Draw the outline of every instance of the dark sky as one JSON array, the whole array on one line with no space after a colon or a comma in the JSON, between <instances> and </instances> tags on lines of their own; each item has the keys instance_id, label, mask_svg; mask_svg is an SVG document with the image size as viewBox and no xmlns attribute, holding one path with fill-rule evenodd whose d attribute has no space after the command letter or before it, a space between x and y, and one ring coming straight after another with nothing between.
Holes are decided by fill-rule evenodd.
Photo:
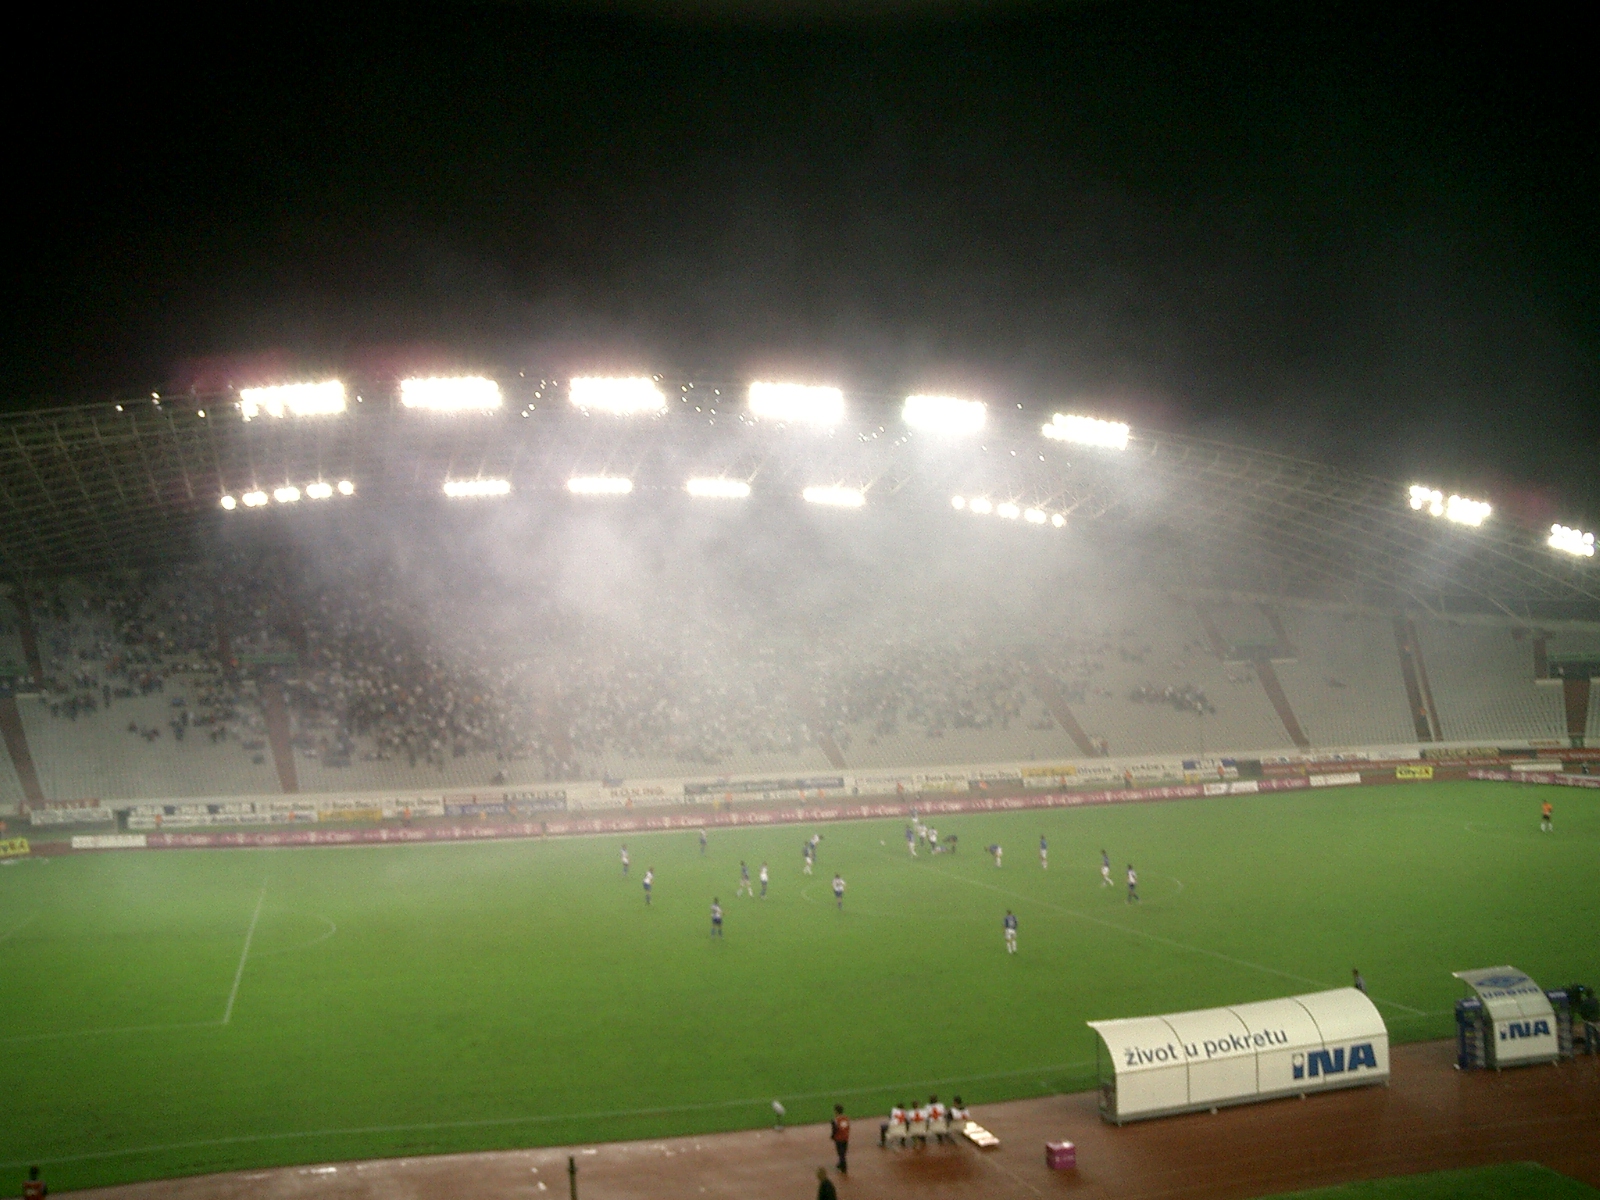
<instances>
[{"instance_id":1,"label":"dark sky","mask_svg":"<svg viewBox=\"0 0 1600 1200\"><path fill-rule=\"evenodd\" d=\"M179 383L194 360L263 354L320 366L386 361L384 348L422 344L467 363L566 369L631 366L741 378L754 369L801 371L864 387L950 386L995 400L1082 401L1141 423L1274 446L1387 473L1512 494L1530 510L1600 518L1600 361L1600 99L1584 39L1537 7L1498 11L1493 20L1296 5L882 5L866 18L839 18L848 5L704 6L664 16L639 5L495 6L398 17L392 10L238 23L63 25L17 53L40 58L18 110L4 366L6 405L67 400Z\"/></svg>"}]
</instances>

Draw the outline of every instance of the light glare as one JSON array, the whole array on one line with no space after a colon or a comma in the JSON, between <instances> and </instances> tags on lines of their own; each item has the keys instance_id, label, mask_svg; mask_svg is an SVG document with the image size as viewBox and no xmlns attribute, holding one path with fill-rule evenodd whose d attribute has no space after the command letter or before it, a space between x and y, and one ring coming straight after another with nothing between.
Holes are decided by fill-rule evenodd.
<instances>
[{"instance_id":1,"label":"light glare","mask_svg":"<svg viewBox=\"0 0 1600 1200\"><path fill-rule=\"evenodd\" d=\"M1065 442L1120 450L1125 449L1129 440L1130 428L1126 423L1108 421L1082 415L1056 413L1050 424L1044 425L1041 431L1044 437Z\"/></svg>"},{"instance_id":2,"label":"light glare","mask_svg":"<svg viewBox=\"0 0 1600 1200\"><path fill-rule=\"evenodd\" d=\"M300 489L293 486L284 486L274 490L273 497L278 503L283 504L298 502L301 497Z\"/></svg>"},{"instance_id":3,"label":"light glare","mask_svg":"<svg viewBox=\"0 0 1600 1200\"><path fill-rule=\"evenodd\" d=\"M317 482L308 485L305 490L305 495L311 499L323 499L330 498L333 493L333 487L325 482Z\"/></svg>"},{"instance_id":4,"label":"light glare","mask_svg":"<svg viewBox=\"0 0 1600 1200\"><path fill-rule=\"evenodd\" d=\"M332 415L344 412L346 407L346 396L343 382L335 379L319 383L307 383L240 389L240 404L243 420L248 421L263 413L280 419L287 415L298 417Z\"/></svg>"},{"instance_id":5,"label":"light glare","mask_svg":"<svg viewBox=\"0 0 1600 1200\"><path fill-rule=\"evenodd\" d=\"M981 515L987 515L993 512L993 504L986 498L980 497L974 499L969 502L969 507L971 512Z\"/></svg>"},{"instance_id":6,"label":"light glare","mask_svg":"<svg viewBox=\"0 0 1600 1200\"><path fill-rule=\"evenodd\" d=\"M247 507L260 507L268 504L268 495L262 490L252 490L241 497L242 503Z\"/></svg>"},{"instance_id":7,"label":"light glare","mask_svg":"<svg viewBox=\"0 0 1600 1200\"><path fill-rule=\"evenodd\" d=\"M417 378L406 379L401 382L401 402L404 407L444 412L487 411L498 408L503 404L499 386L495 381L481 376Z\"/></svg>"},{"instance_id":8,"label":"light glare","mask_svg":"<svg viewBox=\"0 0 1600 1200\"><path fill-rule=\"evenodd\" d=\"M598 411L618 415L629 415L664 412L667 406L666 399L653 380L646 377L619 378L599 377L579 377L570 380L568 391L570 401L574 406L587 411Z\"/></svg>"},{"instance_id":9,"label":"light glare","mask_svg":"<svg viewBox=\"0 0 1600 1200\"><path fill-rule=\"evenodd\" d=\"M1492 514L1492 508L1488 503L1455 495L1446 498L1441 491L1421 485L1411 485L1408 490L1408 503L1413 510L1426 512L1433 517L1442 517L1454 523L1478 527Z\"/></svg>"},{"instance_id":10,"label":"light glare","mask_svg":"<svg viewBox=\"0 0 1600 1200\"><path fill-rule=\"evenodd\" d=\"M1015 503L1005 502L996 507L996 514L1005 519L1013 520L1019 518L1021 510Z\"/></svg>"},{"instance_id":11,"label":"light glare","mask_svg":"<svg viewBox=\"0 0 1600 1200\"><path fill-rule=\"evenodd\" d=\"M1043 525L1046 521L1047 517L1043 511L1036 508L1028 508L1023 514L1025 520L1030 523Z\"/></svg>"},{"instance_id":12,"label":"light glare","mask_svg":"<svg viewBox=\"0 0 1600 1200\"><path fill-rule=\"evenodd\" d=\"M1581 557L1595 557L1595 534L1559 524L1553 524L1547 542L1550 547L1568 554Z\"/></svg>"},{"instance_id":13,"label":"light glare","mask_svg":"<svg viewBox=\"0 0 1600 1200\"><path fill-rule=\"evenodd\" d=\"M744 481L721 478L694 478L687 481L685 488L691 496L702 498L747 498L751 491L750 485Z\"/></svg>"},{"instance_id":14,"label":"light glare","mask_svg":"<svg viewBox=\"0 0 1600 1200\"><path fill-rule=\"evenodd\" d=\"M512 487L507 479L476 479L475 480L447 481L443 486L443 492L449 498L467 498L489 496L502 496L510 493Z\"/></svg>"},{"instance_id":15,"label":"light glare","mask_svg":"<svg viewBox=\"0 0 1600 1200\"><path fill-rule=\"evenodd\" d=\"M967 503L964 497L957 495L952 498L952 505L957 511L965 509Z\"/></svg>"},{"instance_id":16,"label":"light glare","mask_svg":"<svg viewBox=\"0 0 1600 1200\"><path fill-rule=\"evenodd\" d=\"M902 414L904 421L914 428L938 434L959 435L975 433L984 427L986 414L984 402L945 396L913 395L905 399Z\"/></svg>"},{"instance_id":17,"label":"light glare","mask_svg":"<svg viewBox=\"0 0 1600 1200\"><path fill-rule=\"evenodd\" d=\"M761 382L750 384L748 395L749 412L757 418L796 424L805 424L825 428L835 426L843 420L845 412L843 393L837 387Z\"/></svg>"},{"instance_id":18,"label":"light glare","mask_svg":"<svg viewBox=\"0 0 1600 1200\"><path fill-rule=\"evenodd\" d=\"M1051 524L1056 528L1062 528L1066 523L1066 518L1062 514L1058 513L1051 516Z\"/></svg>"},{"instance_id":19,"label":"light glare","mask_svg":"<svg viewBox=\"0 0 1600 1200\"><path fill-rule=\"evenodd\" d=\"M234 510L237 506L237 500L231 495L223 495L220 500L220 504L223 509L230 511Z\"/></svg>"},{"instance_id":20,"label":"light glare","mask_svg":"<svg viewBox=\"0 0 1600 1200\"><path fill-rule=\"evenodd\" d=\"M337 485L337 489L340 494L344 496L352 496L355 489L353 483L348 480L341 480Z\"/></svg>"},{"instance_id":21,"label":"light glare","mask_svg":"<svg viewBox=\"0 0 1600 1200\"><path fill-rule=\"evenodd\" d=\"M828 506L852 508L860 508L865 504L865 498L863 492L857 489L837 486L812 486L804 489L802 495L805 502Z\"/></svg>"},{"instance_id":22,"label":"light glare","mask_svg":"<svg viewBox=\"0 0 1600 1200\"><path fill-rule=\"evenodd\" d=\"M623 495L631 493L633 486L632 480L624 477L597 476L570 478L567 483L568 490L574 494L583 495Z\"/></svg>"}]
</instances>

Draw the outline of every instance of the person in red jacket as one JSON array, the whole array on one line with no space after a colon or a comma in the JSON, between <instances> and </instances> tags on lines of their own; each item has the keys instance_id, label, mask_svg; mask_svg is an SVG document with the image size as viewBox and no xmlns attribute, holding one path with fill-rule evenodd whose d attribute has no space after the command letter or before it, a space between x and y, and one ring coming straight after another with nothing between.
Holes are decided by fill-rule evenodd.
<instances>
[{"instance_id":1,"label":"person in red jacket","mask_svg":"<svg viewBox=\"0 0 1600 1200\"><path fill-rule=\"evenodd\" d=\"M842 1105L836 1104L834 1108L835 1115L831 1124L831 1136L836 1148L838 1159L837 1168L841 1174L848 1172L847 1155L850 1132L850 1123Z\"/></svg>"},{"instance_id":2,"label":"person in red jacket","mask_svg":"<svg viewBox=\"0 0 1600 1200\"><path fill-rule=\"evenodd\" d=\"M44 1200L48 1193L47 1185L39 1179L39 1168L32 1165L29 1169L28 1179L24 1185L23 1194L24 1200Z\"/></svg>"}]
</instances>

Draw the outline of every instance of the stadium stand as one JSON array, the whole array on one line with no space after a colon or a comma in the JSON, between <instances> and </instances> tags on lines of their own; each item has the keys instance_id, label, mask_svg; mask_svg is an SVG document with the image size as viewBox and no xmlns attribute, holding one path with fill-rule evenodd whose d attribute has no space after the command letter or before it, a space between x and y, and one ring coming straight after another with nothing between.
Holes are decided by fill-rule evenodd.
<instances>
[{"instance_id":1,"label":"stadium stand","mask_svg":"<svg viewBox=\"0 0 1600 1200\"><path fill-rule=\"evenodd\" d=\"M1293 660L1276 664L1277 674L1313 747L1404 744L1416 740L1388 619L1362 612L1279 606L1278 611L1294 655Z\"/></svg>"},{"instance_id":2,"label":"stadium stand","mask_svg":"<svg viewBox=\"0 0 1600 1200\"><path fill-rule=\"evenodd\" d=\"M1415 621L1444 741L1501 738L1566 739L1565 715L1559 690L1535 686L1530 641L1513 639L1513 627L1506 623L1483 624L1427 618Z\"/></svg>"}]
</instances>

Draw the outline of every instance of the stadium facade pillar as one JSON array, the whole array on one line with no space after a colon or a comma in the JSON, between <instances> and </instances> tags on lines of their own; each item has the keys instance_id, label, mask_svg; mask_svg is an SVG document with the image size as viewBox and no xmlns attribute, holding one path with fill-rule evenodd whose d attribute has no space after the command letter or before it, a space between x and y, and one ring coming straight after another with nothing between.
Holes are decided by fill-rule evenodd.
<instances>
[{"instance_id":1,"label":"stadium facade pillar","mask_svg":"<svg viewBox=\"0 0 1600 1200\"><path fill-rule=\"evenodd\" d=\"M1275 659L1296 659L1299 655L1289 639L1276 608L1266 603L1260 603L1257 607L1267 621L1278 643L1270 656Z\"/></svg>"},{"instance_id":2,"label":"stadium facade pillar","mask_svg":"<svg viewBox=\"0 0 1600 1200\"><path fill-rule=\"evenodd\" d=\"M1033 673L1033 681L1035 689L1051 716L1071 738L1084 757L1095 757L1095 747L1081 726L1055 682L1038 670Z\"/></svg>"},{"instance_id":3,"label":"stadium facade pillar","mask_svg":"<svg viewBox=\"0 0 1600 1200\"><path fill-rule=\"evenodd\" d=\"M1441 741L1437 715L1434 709L1430 689L1427 685L1417 633L1413 622L1405 616L1397 616L1392 620L1403 679L1418 742Z\"/></svg>"},{"instance_id":4,"label":"stadium facade pillar","mask_svg":"<svg viewBox=\"0 0 1600 1200\"><path fill-rule=\"evenodd\" d=\"M43 806L45 800L28 744L15 697L8 691L0 692L0 735L21 786L25 802L29 806Z\"/></svg>"},{"instance_id":5,"label":"stadium facade pillar","mask_svg":"<svg viewBox=\"0 0 1600 1200\"><path fill-rule=\"evenodd\" d=\"M1575 748L1584 748L1591 701L1592 680L1585 675L1575 677L1563 677L1563 695L1566 718L1566 727L1571 746Z\"/></svg>"},{"instance_id":6,"label":"stadium facade pillar","mask_svg":"<svg viewBox=\"0 0 1600 1200\"><path fill-rule=\"evenodd\" d=\"M1270 659L1262 658L1254 662L1254 669L1287 734L1294 745L1301 750L1309 749L1310 741L1297 718Z\"/></svg>"}]
</instances>

